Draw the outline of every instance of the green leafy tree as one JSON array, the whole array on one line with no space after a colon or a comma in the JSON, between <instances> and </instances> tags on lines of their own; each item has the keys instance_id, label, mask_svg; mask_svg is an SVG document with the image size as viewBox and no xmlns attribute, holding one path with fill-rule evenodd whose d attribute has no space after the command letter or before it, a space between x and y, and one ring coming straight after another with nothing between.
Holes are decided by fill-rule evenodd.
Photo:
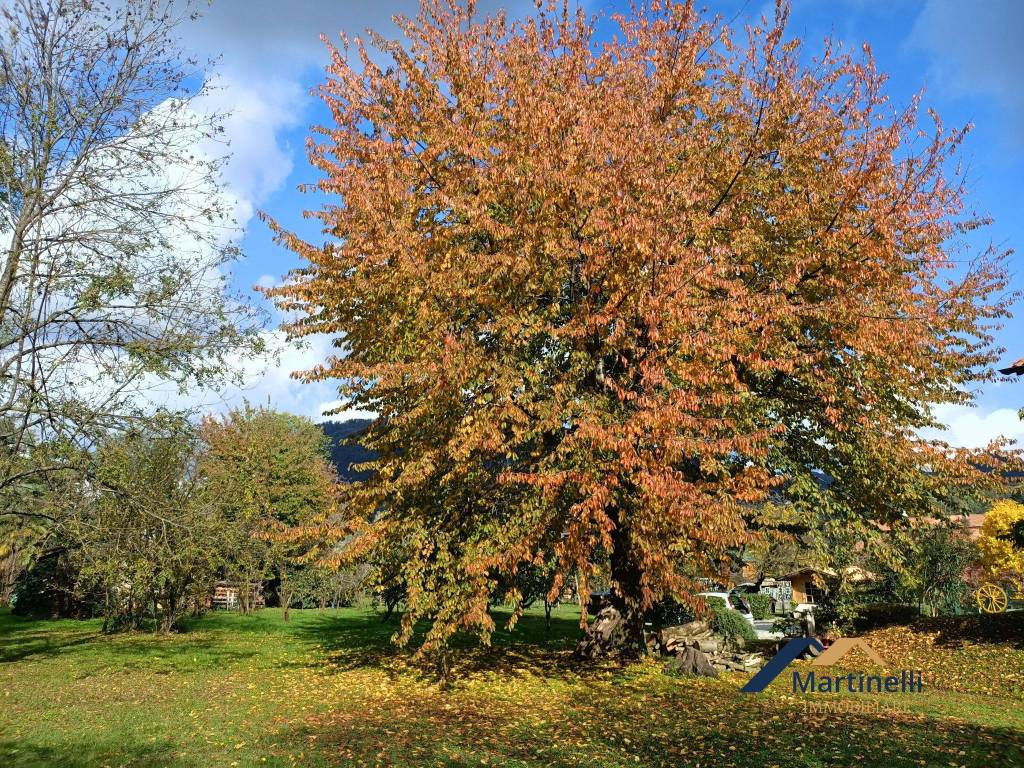
<instances>
[{"instance_id":1,"label":"green leafy tree","mask_svg":"<svg viewBox=\"0 0 1024 768\"><path fill-rule=\"evenodd\" d=\"M334 470L327 457L329 442L320 427L308 419L247 404L222 416L203 419L198 432L203 443L198 465L210 503L216 507L224 527L218 539L224 544L225 576L243 585L260 585L276 577L285 618L299 583L295 570L325 554L326 531L337 516L337 483ZM240 589L242 611L252 609L250 589Z\"/></svg>"},{"instance_id":2,"label":"green leafy tree","mask_svg":"<svg viewBox=\"0 0 1024 768\"><path fill-rule=\"evenodd\" d=\"M178 34L200 5L189 0L9 0L0 13L0 414L0 438L19 454L24 443L38 437L87 445L109 432L149 418L142 402L155 379L191 386L218 382L229 369L229 358L257 343L254 312L230 295L225 267L239 252L229 238L232 199L224 193L217 141L224 116L196 107L209 81L181 49ZM57 451L49 462L28 468L37 473L61 472L73 466ZM0 456L0 486L18 482L24 475Z\"/></svg>"},{"instance_id":3,"label":"green leafy tree","mask_svg":"<svg viewBox=\"0 0 1024 768\"><path fill-rule=\"evenodd\" d=\"M553 554L553 547L540 553L533 562L522 564L515 573L499 582L497 594L513 606L515 616L519 616L523 610L527 609L539 600L543 601L546 623L549 630L551 623L551 612L558 600L556 581L556 575L558 571L557 561Z\"/></svg>"},{"instance_id":4,"label":"green leafy tree","mask_svg":"<svg viewBox=\"0 0 1024 768\"><path fill-rule=\"evenodd\" d=\"M42 508L41 500L46 490L45 480L29 470L33 460L31 440L17 450L9 441L0 440L0 462L20 479L0 487L0 606L9 604L18 577L32 562L47 531L48 516ZM0 432L11 429L0 421Z\"/></svg>"},{"instance_id":5,"label":"green leafy tree","mask_svg":"<svg viewBox=\"0 0 1024 768\"><path fill-rule=\"evenodd\" d=\"M188 425L174 420L158 428L105 439L96 452L94 473L76 501L78 512L66 523L81 592L102 591L105 629L141 627L149 619L160 632L173 630L183 616L202 607L221 564L220 522L215 508L209 503L196 470L196 440Z\"/></svg>"},{"instance_id":6,"label":"green leafy tree","mask_svg":"<svg viewBox=\"0 0 1024 768\"><path fill-rule=\"evenodd\" d=\"M963 525L939 524L922 529L916 539L911 568L917 601L922 611L933 616L941 612L959 613L971 589L963 577L968 568L977 562L979 555L978 549Z\"/></svg>"}]
</instances>

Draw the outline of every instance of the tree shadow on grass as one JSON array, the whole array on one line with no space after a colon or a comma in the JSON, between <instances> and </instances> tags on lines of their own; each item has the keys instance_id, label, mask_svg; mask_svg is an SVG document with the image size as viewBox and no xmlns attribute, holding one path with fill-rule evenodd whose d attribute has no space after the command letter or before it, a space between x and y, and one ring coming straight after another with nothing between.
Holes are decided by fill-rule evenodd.
<instances>
[{"instance_id":1,"label":"tree shadow on grass","mask_svg":"<svg viewBox=\"0 0 1024 768\"><path fill-rule=\"evenodd\" d=\"M504 628L510 612L497 610L492 613L497 627L491 637L491 646L485 646L475 637L461 632L452 639L447 657L449 676L454 681L476 673L522 670L555 674L570 670L580 674L620 667L619 662L581 663L572 658L572 650L582 633L577 620L563 616L552 618L550 630L542 616L525 614L512 631ZM371 614L358 615L323 615L296 626L297 634L307 642L320 648L331 667L341 671L365 668L380 668L391 676L412 672L436 681L441 675L438 656L416 656L427 630L426 622L418 627L406 648L396 647L390 638L398 631L400 616L385 622Z\"/></svg>"},{"instance_id":2,"label":"tree shadow on grass","mask_svg":"<svg viewBox=\"0 0 1024 768\"><path fill-rule=\"evenodd\" d=\"M909 768L924 765L951 765L984 768L1024 765L1024 737L1017 731L973 725L951 720L933 720L907 713L835 713L807 716L799 707L766 697L748 696L719 683L691 683L653 693L638 683L622 686L609 682L566 691L544 687L518 693L457 691L454 695L427 688L353 711L326 712L275 734L275 741L286 750L302 748L334 765L445 766L480 765L535 766L712 765L717 768L808 767Z\"/></svg>"},{"instance_id":3,"label":"tree shadow on grass","mask_svg":"<svg viewBox=\"0 0 1024 768\"><path fill-rule=\"evenodd\" d=\"M10 627L5 627L3 635L0 635L0 664L16 662L29 657L49 657L65 653L74 648L90 644L96 638L96 632L92 629L55 633L36 622L17 631L10 631Z\"/></svg>"},{"instance_id":4,"label":"tree shadow on grass","mask_svg":"<svg viewBox=\"0 0 1024 768\"><path fill-rule=\"evenodd\" d=\"M142 632L102 634L95 622L82 622L81 626L69 627L67 622L53 623L46 620L25 620L15 623L6 623L0 636L0 665L31 659L42 659L77 653L82 656L92 655L103 662L124 661L125 668L140 668L146 666L142 659L159 655L165 666L176 663L195 665L201 657L205 666L218 666L250 659L259 654L259 649L241 650L230 648L218 639L206 636L175 635L174 642L168 642L168 636Z\"/></svg>"},{"instance_id":5,"label":"tree shadow on grass","mask_svg":"<svg viewBox=\"0 0 1024 768\"><path fill-rule=\"evenodd\" d=\"M470 637L457 637L451 658L452 687L430 685L402 686L402 694L383 701L371 700L313 716L278 733L279 742L312 749L333 765L481 765L697 765L797 768L856 765L860 768L888 768L953 764L971 768L1024 765L1024 735L1010 728L987 727L951 719L937 719L906 711L806 713L799 704L768 695L741 695L732 680L687 679L672 682L616 664L576 663L570 652L581 632L575 619L556 617L548 634L541 617L525 616L519 632L496 632L490 648L482 647ZM388 641L397 624L381 624L371 616L324 616L301 627L307 640L323 649L328 664L341 670L372 668L385 671L392 680L437 681L429 661L415 661L413 651L395 648Z\"/></svg>"},{"instance_id":6,"label":"tree shadow on grass","mask_svg":"<svg viewBox=\"0 0 1024 768\"><path fill-rule=\"evenodd\" d=\"M0 664L13 663L31 657L45 658L68 652L68 650L91 642L92 638L63 639L59 641L54 641L46 636L25 638L15 643L4 641L4 645L0 648Z\"/></svg>"},{"instance_id":7,"label":"tree shadow on grass","mask_svg":"<svg viewBox=\"0 0 1024 768\"><path fill-rule=\"evenodd\" d=\"M966 642L976 644L990 644L997 643L1011 645L1018 649L1024 649L1024 611L1014 611L1001 614L984 614L955 617L942 617L922 620L914 625L914 629L930 632L939 632L934 644L943 647L961 647Z\"/></svg>"},{"instance_id":8,"label":"tree shadow on grass","mask_svg":"<svg viewBox=\"0 0 1024 768\"><path fill-rule=\"evenodd\" d=\"M139 766L171 768L192 768L193 762L175 755L170 745L149 743L145 744L130 743L120 740L116 743L91 743L87 744L54 746L36 743L29 740L1 740L0 745L0 763L6 768L95 768L106 765Z\"/></svg>"}]
</instances>

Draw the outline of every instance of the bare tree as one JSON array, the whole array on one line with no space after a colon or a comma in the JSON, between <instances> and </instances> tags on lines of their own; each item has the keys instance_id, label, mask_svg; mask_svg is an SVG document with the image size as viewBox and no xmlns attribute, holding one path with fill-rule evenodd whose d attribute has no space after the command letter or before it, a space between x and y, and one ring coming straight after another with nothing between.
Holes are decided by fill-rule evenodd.
<instances>
[{"instance_id":1,"label":"bare tree","mask_svg":"<svg viewBox=\"0 0 1024 768\"><path fill-rule=\"evenodd\" d=\"M158 383L207 384L226 373L228 357L256 339L254 311L228 294L224 264L237 255L230 200L219 183L223 153L208 150L218 138L222 116L197 109L196 99L204 95L205 68L183 55L176 29L196 16L191 0L126 0L109 4L87 0L5 0L0 6L0 244L0 341L0 438L8 456L19 456L28 436L81 444L146 413L145 390ZM33 472L61 467L60 461L46 467L16 468L9 462L0 468L0 490Z\"/></svg>"}]
</instances>

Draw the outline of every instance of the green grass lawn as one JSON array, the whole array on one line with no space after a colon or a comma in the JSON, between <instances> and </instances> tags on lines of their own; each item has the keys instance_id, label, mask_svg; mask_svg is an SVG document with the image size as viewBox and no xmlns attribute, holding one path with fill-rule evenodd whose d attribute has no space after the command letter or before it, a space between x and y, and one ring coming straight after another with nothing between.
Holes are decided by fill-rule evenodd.
<instances>
[{"instance_id":1,"label":"green grass lawn","mask_svg":"<svg viewBox=\"0 0 1024 768\"><path fill-rule=\"evenodd\" d=\"M0 765L10 768L29 766L333 766L337 765L454 766L798 766L1024 766L1024 648L1012 635L990 644L960 640L946 642L943 635L888 629L870 636L891 663L920 662L937 682L923 697L895 696L892 710L810 713L782 678L761 695L738 692L748 676L739 674L714 680L668 677L655 662L578 666L569 655L579 631L573 609L562 608L547 632L542 615L527 614L514 635L497 632L492 649L468 647L457 657L455 683L445 688L408 653L388 645L393 627L365 610L295 611L287 624L274 609L249 617L216 612L192 622L187 632L167 638L143 634L102 636L97 621L34 621L0 613Z\"/></svg>"}]
</instances>

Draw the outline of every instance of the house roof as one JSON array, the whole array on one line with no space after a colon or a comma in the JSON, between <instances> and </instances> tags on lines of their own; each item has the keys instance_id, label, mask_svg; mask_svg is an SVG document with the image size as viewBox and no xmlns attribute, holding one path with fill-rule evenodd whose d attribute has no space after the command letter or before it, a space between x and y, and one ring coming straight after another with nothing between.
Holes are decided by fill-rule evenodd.
<instances>
[{"instance_id":1,"label":"house roof","mask_svg":"<svg viewBox=\"0 0 1024 768\"><path fill-rule=\"evenodd\" d=\"M979 512L975 513L963 513L950 515L948 519L932 517L926 517L918 518L914 521L916 526L934 526L949 523L956 525L964 525L963 529L971 538L975 538L980 535L980 530L986 516L986 512ZM882 529L888 531L890 527L886 526Z\"/></svg>"},{"instance_id":2,"label":"house roof","mask_svg":"<svg viewBox=\"0 0 1024 768\"><path fill-rule=\"evenodd\" d=\"M985 517L985 513L972 513L965 516L969 535L973 538L980 536L980 530L984 522Z\"/></svg>"},{"instance_id":3,"label":"house roof","mask_svg":"<svg viewBox=\"0 0 1024 768\"><path fill-rule=\"evenodd\" d=\"M1009 366L1007 368L999 369L999 372L1005 375L1024 375L1024 357L1014 362Z\"/></svg>"},{"instance_id":4,"label":"house roof","mask_svg":"<svg viewBox=\"0 0 1024 768\"><path fill-rule=\"evenodd\" d=\"M838 575L835 571L827 568L819 567L806 566L779 577L780 579L789 580L796 576L818 574L832 578ZM854 582L869 581L875 578L875 574L865 569L855 565L851 565L843 568L843 574Z\"/></svg>"},{"instance_id":5,"label":"house roof","mask_svg":"<svg viewBox=\"0 0 1024 768\"><path fill-rule=\"evenodd\" d=\"M816 574L820 574L833 577L837 575L834 571L826 568L821 568L809 566L805 566L789 573L783 575L778 578L785 580L790 580L795 576Z\"/></svg>"}]
</instances>

